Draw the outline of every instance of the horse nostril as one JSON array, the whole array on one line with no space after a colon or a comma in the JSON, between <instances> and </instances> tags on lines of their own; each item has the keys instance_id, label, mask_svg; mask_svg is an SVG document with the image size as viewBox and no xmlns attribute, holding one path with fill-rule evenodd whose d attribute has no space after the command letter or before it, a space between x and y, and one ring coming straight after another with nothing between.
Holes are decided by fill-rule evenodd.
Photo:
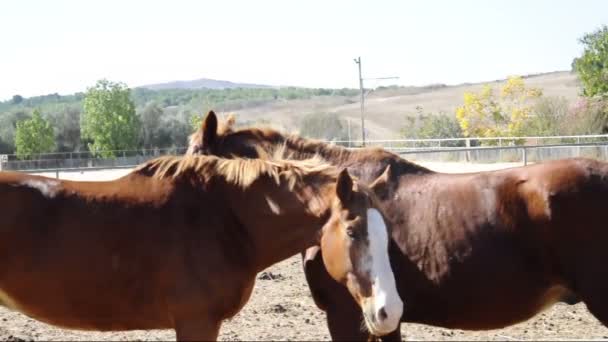
<instances>
[{"instance_id":1,"label":"horse nostril","mask_svg":"<svg viewBox=\"0 0 608 342\"><path fill-rule=\"evenodd\" d=\"M388 316L384 308L384 307L378 311L378 315L377 315L379 320L382 321L387 319L388 317Z\"/></svg>"}]
</instances>

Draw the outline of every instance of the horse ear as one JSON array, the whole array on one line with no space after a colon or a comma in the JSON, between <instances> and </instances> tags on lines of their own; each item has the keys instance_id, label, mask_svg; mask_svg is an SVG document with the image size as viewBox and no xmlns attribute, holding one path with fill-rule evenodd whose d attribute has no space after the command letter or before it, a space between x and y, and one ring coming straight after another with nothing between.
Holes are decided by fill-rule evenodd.
<instances>
[{"instance_id":1,"label":"horse ear","mask_svg":"<svg viewBox=\"0 0 608 342\"><path fill-rule=\"evenodd\" d=\"M217 117L212 109L203 120L202 126L201 128L203 133L202 140L202 147L207 148L211 146L215 141L217 137L217 132L218 124Z\"/></svg>"},{"instance_id":2,"label":"horse ear","mask_svg":"<svg viewBox=\"0 0 608 342\"><path fill-rule=\"evenodd\" d=\"M391 168L390 163L381 175L371 183L370 187L377 196L382 199L386 198L388 195L389 186L391 177Z\"/></svg>"},{"instance_id":3,"label":"horse ear","mask_svg":"<svg viewBox=\"0 0 608 342\"><path fill-rule=\"evenodd\" d=\"M338 177L336 191L337 195L341 202L347 203L351 200L353 188L353 182L347 170L348 169L343 169L340 173Z\"/></svg>"}]
</instances>

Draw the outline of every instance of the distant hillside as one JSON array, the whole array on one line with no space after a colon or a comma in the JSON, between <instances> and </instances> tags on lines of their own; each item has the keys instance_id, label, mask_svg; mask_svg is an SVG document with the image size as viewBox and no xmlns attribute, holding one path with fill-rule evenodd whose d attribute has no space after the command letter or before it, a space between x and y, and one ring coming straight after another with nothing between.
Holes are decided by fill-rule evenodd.
<instances>
[{"instance_id":1,"label":"distant hillside","mask_svg":"<svg viewBox=\"0 0 608 342\"><path fill-rule=\"evenodd\" d=\"M272 86L256 84L244 83L235 83L230 81L201 78L201 79L182 81L184 80L139 86L138 88L144 88L152 90L177 89L201 89L205 88L210 89L223 89L246 88L276 88Z\"/></svg>"},{"instance_id":2,"label":"distant hillside","mask_svg":"<svg viewBox=\"0 0 608 342\"><path fill-rule=\"evenodd\" d=\"M448 115L454 115L456 108L463 104L463 96L465 92L477 92L481 90L484 84L489 84L496 89L506 81L504 79L477 83L467 83L456 85L434 85L418 87L413 86L397 87L381 87L371 92L367 97L365 103L365 111L366 127L369 131L370 139L391 139L400 137L400 130L405 123L405 116L414 115L420 107L425 113L444 113ZM333 113L350 122L354 138L359 139L360 106L358 94L350 97L337 96L319 97L286 101L272 101L257 105L229 111L237 114L237 120L253 122L258 121L265 121L289 130L297 130L301 118L307 114L323 112L328 113ZM568 71L557 71L546 73L523 76L527 85L541 88L545 96L562 97L571 102L577 100L581 88L577 75ZM221 108L217 108L221 113Z\"/></svg>"},{"instance_id":3,"label":"distant hillside","mask_svg":"<svg viewBox=\"0 0 608 342\"><path fill-rule=\"evenodd\" d=\"M205 79L189 81L182 81L135 87L131 94L137 111L153 128L152 140L144 143L149 147L184 146L192 129L191 120L213 108L222 118L231 113L236 115L238 124L268 124L291 132L301 130L302 120L309 114L334 114L348 127L352 139L359 139L361 119L359 89L339 89L279 87ZM487 82L453 85L437 84L425 86L392 86L378 87L369 93L365 101L365 124L369 139L392 139L401 137L400 131L407 122L406 118L420 111L453 116L457 107L462 104L464 92L479 92L486 83L497 89L506 80L493 80ZM84 148L84 144L80 140L80 116L82 109L83 92L64 96L56 94L0 101L0 154L13 153L16 122L29 117L34 109L39 109L45 118L49 118L56 131L59 151L72 151ZM581 86L576 74L565 71L524 76L527 85L541 88L545 97L560 97L572 104L579 98Z\"/></svg>"}]
</instances>

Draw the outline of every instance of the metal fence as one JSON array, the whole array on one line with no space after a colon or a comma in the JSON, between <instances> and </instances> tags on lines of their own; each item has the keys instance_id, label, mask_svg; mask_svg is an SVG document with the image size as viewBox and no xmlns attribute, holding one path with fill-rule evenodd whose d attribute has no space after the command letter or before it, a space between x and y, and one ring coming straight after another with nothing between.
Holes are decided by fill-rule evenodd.
<instances>
[{"instance_id":1,"label":"metal fence","mask_svg":"<svg viewBox=\"0 0 608 342\"><path fill-rule=\"evenodd\" d=\"M0 156L0 170L9 170L35 172L62 170L75 170L88 169L86 170L121 168L130 167L140 164L148 160L164 155L180 155L185 153L187 147L171 147L173 148L106 151L104 152L111 152L114 157L100 157L104 153L82 152L49 153L32 156L27 159L21 159L16 155L4 155Z\"/></svg>"},{"instance_id":2,"label":"metal fence","mask_svg":"<svg viewBox=\"0 0 608 342\"><path fill-rule=\"evenodd\" d=\"M524 165L544 161L578 157L584 157L604 160L608 160L608 141L604 142L593 142L587 143L536 145L504 146L450 148L410 149L394 149L396 153L411 161L459 162L482 163L520 162Z\"/></svg>"},{"instance_id":3,"label":"metal fence","mask_svg":"<svg viewBox=\"0 0 608 342\"><path fill-rule=\"evenodd\" d=\"M407 149L422 149L435 148L458 147L499 146L530 146L547 145L576 144L596 142L608 142L608 133L601 135L581 135L559 136L536 136L514 137L479 137L457 138L406 139L365 140L365 145L382 147L388 150L394 150L401 151ZM330 143L353 148L357 148L363 145L361 140L331 140Z\"/></svg>"},{"instance_id":4,"label":"metal fence","mask_svg":"<svg viewBox=\"0 0 608 342\"><path fill-rule=\"evenodd\" d=\"M584 135L580 136L519 137L476 138L424 139L376 140L366 141L366 146L379 146L399 154L412 161L470 162L477 163L520 162L524 165L533 162L574 157L587 157L608 160L608 135ZM29 172L49 172L129 168L162 155L183 155L187 147L173 147L162 149L150 149L113 151L114 158L104 158L90 152L74 152L41 154L24 160L19 159L16 155L0 155L0 170L13 170ZM359 148L361 141L333 141L329 143L345 146L354 149ZM478 146L482 144L490 146Z\"/></svg>"}]
</instances>

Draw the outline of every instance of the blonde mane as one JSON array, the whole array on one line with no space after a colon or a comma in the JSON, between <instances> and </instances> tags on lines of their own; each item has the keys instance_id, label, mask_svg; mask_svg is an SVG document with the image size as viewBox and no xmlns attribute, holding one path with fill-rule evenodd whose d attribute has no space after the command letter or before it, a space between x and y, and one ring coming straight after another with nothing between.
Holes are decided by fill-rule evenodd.
<instances>
[{"instance_id":1,"label":"blonde mane","mask_svg":"<svg viewBox=\"0 0 608 342\"><path fill-rule=\"evenodd\" d=\"M303 160L289 160L283 158L284 152L280 149L267 159L246 159L242 158L226 159L214 156L191 155L179 156L163 156L147 162L137 167L132 173L145 174L158 179L175 179L193 173L207 181L218 177L223 179L227 182L245 189L261 177L273 178L278 185L283 180L288 182L290 189L294 188L299 181L314 182L320 182L337 179L338 170L317 156Z\"/></svg>"}]
</instances>

